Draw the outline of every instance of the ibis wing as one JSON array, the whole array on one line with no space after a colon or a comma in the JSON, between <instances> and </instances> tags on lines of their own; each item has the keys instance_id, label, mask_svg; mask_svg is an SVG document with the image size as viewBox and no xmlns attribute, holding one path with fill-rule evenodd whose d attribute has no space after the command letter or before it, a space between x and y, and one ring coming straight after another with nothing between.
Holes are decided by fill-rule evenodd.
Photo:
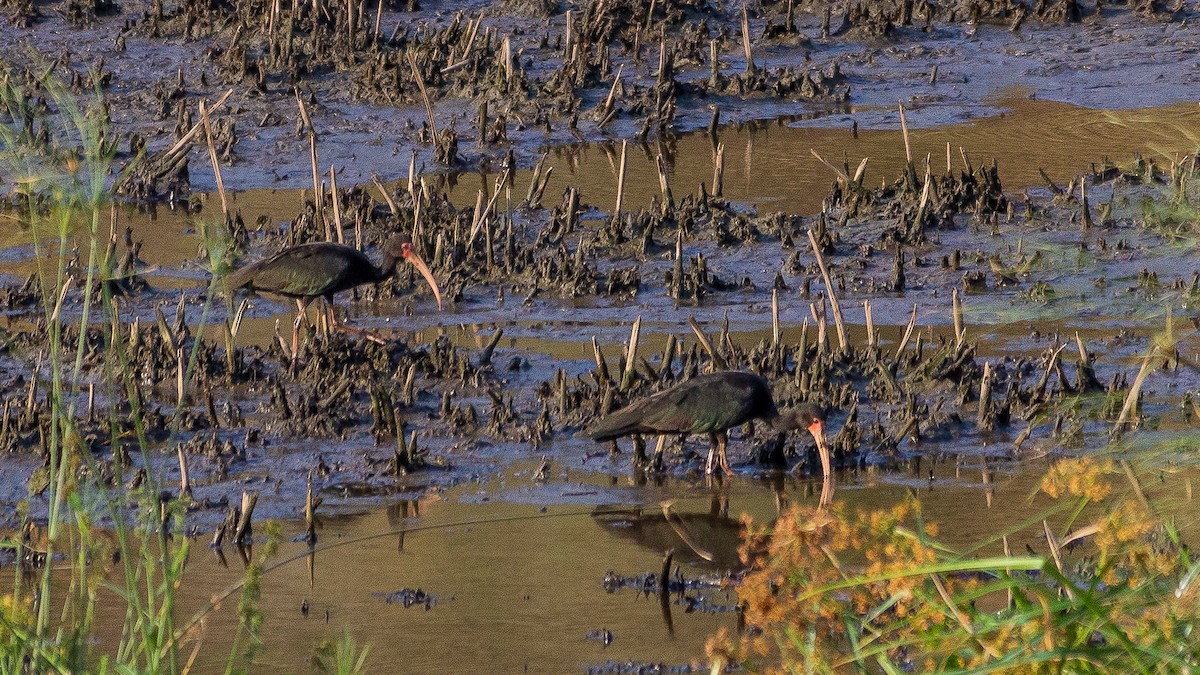
<instances>
[{"instance_id":1,"label":"ibis wing","mask_svg":"<svg viewBox=\"0 0 1200 675\"><path fill-rule=\"evenodd\" d=\"M345 251L356 253L352 249L326 244L309 244L288 249L272 257L239 269L229 276L230 288L246 287L291 296L319 296L336 291L346 275L358 261Z\"/></svg>"},{"instance_id":2,"label":"ibis wing","mask_svg":"<svg viewBox=\"0 0 1200 675\"><path fill-rule=\"evenodd\" d=\"M695 433L717 431L734 427L744 423L754 416L756 400L754 391L743 383L719 379L709 379L701 382L697 382L697 386L682 388L673 392L676 396L671 407L674 411L673 418L690 420L688 431Z\"/></svg>"},{"instance_id":3,"label":"ibis wing","mask_svg":"<svg viewBox=\"0 0 1200 675\"><path fill-rule=\"evenodd\" d=\"M594 440L604 441L635 433L701 433L726 429L742 424L763 411L758 410L762 403L756 376L726 377L702 376L634 403L602 419L589 432Z\"/></svg>"},{"instance_id":4,"label":"ibis wing","mask_svg":"<svg viewBox=\"0 0 1200 675\"><path fill-rule=\"evenodd\" d=\"M671 392L665 392L634 402L628 406L610 414L598 421L588 433L595 441L605 441L636 433L654 433L664 420L664 394Z\"/></svg>"},{"instance_id":5,"label":"ibis wing","mask_svg":"<svg viewBox=\"0 0 1200 675\"><path fill-rule=\"evenodd\" d=\"M703 424L706 413L698 398L694 387L681 386L660 393L644 401L646 409L644 413L644 426L653 431L685 433L703 430L696 427Z\"/></svg>"}]
</instances>

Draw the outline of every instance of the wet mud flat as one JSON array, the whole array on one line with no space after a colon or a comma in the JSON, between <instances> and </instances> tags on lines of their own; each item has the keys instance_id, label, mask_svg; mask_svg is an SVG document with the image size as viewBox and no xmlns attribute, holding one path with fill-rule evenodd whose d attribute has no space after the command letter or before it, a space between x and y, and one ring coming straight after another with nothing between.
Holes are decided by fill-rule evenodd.
<instances>
[{"instance_id":1,"label":"wet mud flat","mask_svg":"<svg viewBox=\"0 0 1200 675\"><path fill-rule=\"evenodd\" d=\"M342 3L186 2L13 2L2 8L9 20L0 30L0 57L19 73L50 71L77 91L102 91L114 146L127 173L117 184L122 193L138 199L177 198L215 188L210 172L186 169L205 155L194 139L177 144L198 115L199 103L229 97L212 110L215 141L228 184L238 188L311 186L309 129L315 132L320 170L336 169L343 185L368 183L373 173L388 181L406 176L415 151L420 171L500 168L511 151L518 165L529 168L547 147L608 138L662 139L717 122L743 122L791 115L815 118L812 124L849 129L896 128L895 102L908 104L913 128L943 125L995 114L994 95L1005 90L1099 109L1162 105L1178 101L1197 76L1197 39L1187 26L1197 15L1190 3L973 2L921 3L777 2L757 3L641 2Z\"/></svg>"}]
</instances>

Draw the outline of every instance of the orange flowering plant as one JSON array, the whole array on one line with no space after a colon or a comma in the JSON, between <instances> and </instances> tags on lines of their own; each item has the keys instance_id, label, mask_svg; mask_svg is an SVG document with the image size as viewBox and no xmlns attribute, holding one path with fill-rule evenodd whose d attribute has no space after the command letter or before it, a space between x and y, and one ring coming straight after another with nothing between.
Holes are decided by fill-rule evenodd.
<instances>
[{"instance_id":1,"label":"orange flowering plant","mask_svg":"<svg viewBox=\"0 0 1200 675\"><path fill-rule=\"evenodd\" d=\"M724 629L708 641L708 653L715 673L735 663L753 672L982 672L1028 673L1193 672L1200 663L1200 641L1190 638L1200 613L1195 580L1200 566L1192 562L1171 524L1154 515L1143 497L1118 495L1108 479L1114 464L1088 459L1059 461L1047 474L1040 490L1057 502L1046 516L1067 512L1073 532L1060 539L1044 524L1048 551L1043 555L978 559L960 555L935 542L936 528L922 520L919 502L912 500L881 511L850 511L846 506L790 508L771 527L750 526L742 554L750 569L737 589L747 628L736 635ZM1074 523L1084 513L1092 520L1084 526Z\"/></svg>"}]
</instances>

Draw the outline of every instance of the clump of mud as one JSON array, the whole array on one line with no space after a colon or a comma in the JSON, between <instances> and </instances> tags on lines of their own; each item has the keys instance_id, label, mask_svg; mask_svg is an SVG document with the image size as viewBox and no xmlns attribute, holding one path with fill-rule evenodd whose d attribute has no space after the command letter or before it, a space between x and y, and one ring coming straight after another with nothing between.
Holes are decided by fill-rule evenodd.
<instances>
[{"instance_id":1,"label":"clump of mud","mask_svg":"<svg viewBox=\"0 0 1200 675\"><path fill-rule=\"evenodd\" d=\"M425 611L430 611L438 602L436 598L420 589L413 589L406 588L396 591L385 593L375 593L374 596L382 599L385 604L396 604L408 608L416 606L423 607Z\"/></svg>"}]
</instances>

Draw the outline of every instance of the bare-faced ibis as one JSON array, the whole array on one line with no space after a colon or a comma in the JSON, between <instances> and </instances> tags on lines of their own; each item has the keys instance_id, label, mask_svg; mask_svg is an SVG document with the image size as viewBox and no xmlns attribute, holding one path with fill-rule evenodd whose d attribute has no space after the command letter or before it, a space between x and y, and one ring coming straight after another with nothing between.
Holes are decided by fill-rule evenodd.
<instances>
[{"instance_id":1,"label":"bare-faced ibis","mask_svg":"<svg viewBox=\"0 0 1200 675\"><path fill-rule=\"evenodd\" d=\"M706 473L714 473L714 455L724 473L732 473L726 455L728 430L755 419L763 419L781 433L804 428L811 433L816 442L824 476L831 476L831 460L824 433L824 412L816 404L806 403L782 412L776 407L768 381L763 377L746 372L724 371L701 375L634 403L601 419L589 432L594 441L607 441L633 434L669 434L708 433L711 445L706 465Z\"/></svg>"},{"instance_id":2,"label":"bare-faced ibis","mask_svg":"<svg viewBox=\"0 0 1200 675\"><path fill-rule=\"evenodd\" d=\"M351 247L328 242L307 243L286 248L274 255L231 272L227 278L230 290L242 288L271 293L295 299L299 310L293 326L292 347L292 364L294 368L298 353L300 326L309 302L318 297L324 297L330 307L333 327L341 328L331 307L334 294L365 284L381 282L393 276L401 262L411 263L430 285L440 310L441 306L440 289L426 264L416 253L409 238L402 234L395 234L383 245L383 264L377 267L361 252Z\"/></svg>"}]
</instances>

